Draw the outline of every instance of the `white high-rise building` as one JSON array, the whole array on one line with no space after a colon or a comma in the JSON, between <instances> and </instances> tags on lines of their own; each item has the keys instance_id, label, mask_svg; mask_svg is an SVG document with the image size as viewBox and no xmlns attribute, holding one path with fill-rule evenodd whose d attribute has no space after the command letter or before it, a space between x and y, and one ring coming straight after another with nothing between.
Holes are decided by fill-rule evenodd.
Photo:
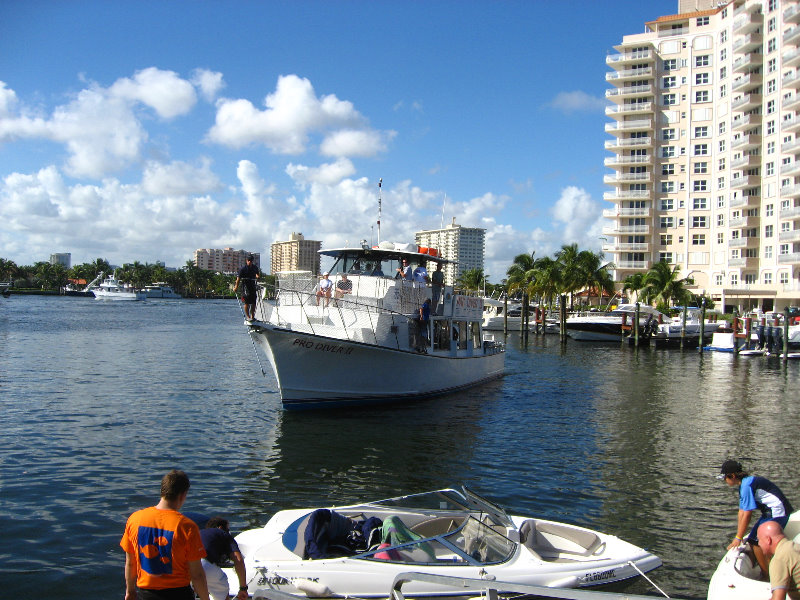
<instances>
[{"instance_id":1,"label":"white high-rise building","mask_svg":"<svg viewBox=\"0 0 800 600\"><path fill-rule=\"evenodd\" d=\"M720 310L761 308L766 311L800 304L800 25L799 0L679 0L679 14L663 16L645 24L645 32L627 36L606 59L609 101L607 131L612 137L605 146L613 155L604 162L614 172L603 179L613 189L603 197L615 205L603 214L614 223L602 232L609 242L602 248L616 265L616 281L645 270L661 259L680 266L680 276L694 278L696 291L712 296Z\"/></svg>"},{"instance_id":2,"label":"white high-rise building","mask_svg":"<svg viewBox=\"0 0 800 600\"><path fill-rule=\"evenodd\" d=\"M440 257L453 261L443 266L445 285L454 285L465 271L473 269L484 269L485 243L485 229L466 227L456 224L454 217L451 224L442 229L421 231L415 234L415 241L418 246L437 248Z\"/></svg>"},{"instance_id":3,"label":"white high-rise building","mask_svg":"<svg viewBox=\"0 0 800 600\"><path fill-rule=\"evenodd\" d=\"M271 273L274 274L283 271L296 271L301 270L310 271L317 276L320 272L321 257L318 252L321 247L321 241L311 240L306 240L302 233L292 233L288 241L276 241L271 246Z\"/></svg>"},{"instance_id":4,"label":"white high-rise building","mask_svg":"<svg viewBox=\"0 0 800 600\"><path fill-rule=\"evenodd\" d=\"M246 256L251 255L254 257L253 264L260 268L260 253L243 250L236 250L231 247L222 249L196 249L194 256L194 263L196 267L221 273L237 274L240 268L246 264Z\"/></svg>"},{"instance_id":5,"label":"white high-rise building","mask_svg":"<svg viewBox=\"0 0 800 600\"><path fill-rule=\"evenodd\" d=\"M68 270L71 266L71 253L54 253L50 255L50 264L53 265L59 264L63 266Z\"/></svg>"}]
</instances>

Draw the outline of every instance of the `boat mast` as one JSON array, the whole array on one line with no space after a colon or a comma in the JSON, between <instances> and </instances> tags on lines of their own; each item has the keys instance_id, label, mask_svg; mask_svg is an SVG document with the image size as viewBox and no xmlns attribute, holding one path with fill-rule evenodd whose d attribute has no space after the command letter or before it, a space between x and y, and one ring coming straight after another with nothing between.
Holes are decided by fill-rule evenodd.
<instances>
[{"instance_id":1,"label":"boat mast","mask_svg":"<svg viewBox=\"0 0 800 600\"><path fill-rule=\"evenodd\" d=\"M379 178L378 189L379 187L378 206L378 211L377 230L378 234L377 238L378 246L380 245L381 239L380 233L381 219L382 189L382 178Z\"/></svg>"}]
</instances>

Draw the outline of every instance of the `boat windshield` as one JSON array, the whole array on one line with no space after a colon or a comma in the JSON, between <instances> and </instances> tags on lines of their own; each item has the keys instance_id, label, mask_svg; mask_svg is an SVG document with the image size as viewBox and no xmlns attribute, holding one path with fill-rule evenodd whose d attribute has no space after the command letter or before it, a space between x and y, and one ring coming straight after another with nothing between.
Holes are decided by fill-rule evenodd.
<instances>
[{"instance_id":1,"label":"boat windshield","mask_svg":"<svg viewBox=\"0 0 800 600\"><path fill-rule=\"evenodd\" d=\"M469 505L463 496L456 491L451 489L447 489L410 495L387 499L369 503L369 504L375 506L403 508L410 509L460 511L469 510Z\"/></svg>"},{"instance_id":2,"label":"boat windshield","mask_svg":"<svg viewBox=\"0 0 800 600\"><path fill-rule=\"evenodd\" d=\"M462 489L469 503L471 509L477 511L491 515L498 525L505 527L513 527L514 525L511 519L501 507L464 486Z\"/></svg>"}]
</instances>

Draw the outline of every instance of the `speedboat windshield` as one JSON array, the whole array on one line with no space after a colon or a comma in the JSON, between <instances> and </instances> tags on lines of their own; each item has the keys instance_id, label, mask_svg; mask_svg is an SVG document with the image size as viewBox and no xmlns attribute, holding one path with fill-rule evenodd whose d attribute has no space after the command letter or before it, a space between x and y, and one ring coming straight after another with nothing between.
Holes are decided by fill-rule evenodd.
<instances>
[{"instance_id":1,"label":"speedboat windshield","mask_svg":"<svg viewBox=\"0 0 800 600\"><path fill-rule=\"evenodd\" d=\"M411 509L434 510L444 510L448 511L457 510L462 511L469 510L469 506L464 497L456 491L451 489L447 489L404 496L372 502L368 503L373 506L391 507Z\"/></svg>"},{"instance_id":2,"label":"speedboat windshield","mask_svg":"<svg viewBox=\"0 0 800 600\"><path fill-rule=\"evenodd\" d=\"M491 515L498 525L506 527L513 527L514 525L511 519L501 507L494 503L480 496L473 491L464 486L462 490L469 504L470 509L472 510Z\"/></svg>"}]
</instances>

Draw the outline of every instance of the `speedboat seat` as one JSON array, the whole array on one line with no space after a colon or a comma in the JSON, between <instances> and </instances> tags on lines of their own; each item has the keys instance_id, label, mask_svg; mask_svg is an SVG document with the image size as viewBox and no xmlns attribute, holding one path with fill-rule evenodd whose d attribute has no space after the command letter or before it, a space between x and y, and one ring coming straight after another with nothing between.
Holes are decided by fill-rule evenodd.
<instances>
[{"instance_id":1,"label":"speedboat seat","mask_svg":"<svg viewBox=\"0 0 800 600\"><path fill-rule=\"evenodd\" d=\"M544 559L561 557L565 555L570 555L576 557L586 557L600 555L605 548L605 543L595 533L558 524L537 521L532 518L524 521L520 528L520 539L527 548Z\"/></svg>"}]
</instances>

